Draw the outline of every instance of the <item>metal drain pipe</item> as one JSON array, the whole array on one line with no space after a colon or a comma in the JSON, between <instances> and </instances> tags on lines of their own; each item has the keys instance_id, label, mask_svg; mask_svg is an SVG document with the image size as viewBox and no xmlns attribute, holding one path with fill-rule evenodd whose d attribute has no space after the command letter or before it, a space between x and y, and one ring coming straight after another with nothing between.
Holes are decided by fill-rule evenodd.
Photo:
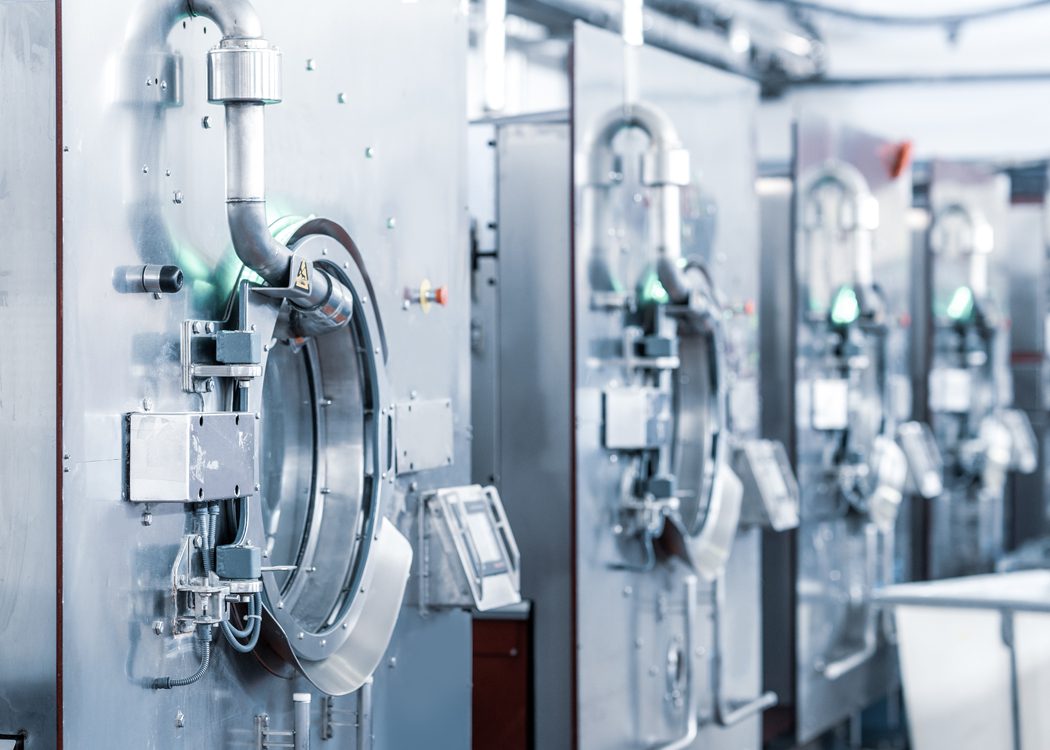
<instances>
[{"instance_id":1,"label":"metal drain pipe","mask_svg":"<svg viewBox=\"0 0 1050 750\"><path fill-rule=\"evenodd\" d=\"M304 261L299 268L291 269L293 252L271 236L266 216L264 106L282 101L281 52L263 38L260 18L249 0L186 0L190 15L208 18L218 26L223 36L219 45L208 52L208 98L210 102L224 104L226 124L226 182L228 223L234 247L243 263L276 288L290 286L296 291L291 300L301 313L299 325L305 335L318 334L347 323L352 315L353 301L351 291L328 274Z\"/></svg>"}]
</instances>

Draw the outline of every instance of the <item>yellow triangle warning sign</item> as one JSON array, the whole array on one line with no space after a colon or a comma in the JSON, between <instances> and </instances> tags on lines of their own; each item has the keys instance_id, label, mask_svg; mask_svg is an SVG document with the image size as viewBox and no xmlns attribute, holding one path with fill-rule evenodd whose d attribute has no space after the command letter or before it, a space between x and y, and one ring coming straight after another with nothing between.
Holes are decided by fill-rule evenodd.
<instances>
[{"instance_id":1,"label":"yellow triangle warning sign","mask_svg":"<svg viewBox=\"0 0 1050 750\"><path fill-rule=\"evenodd\" d=\"M294 284L295 287L304 291L309 292L310 288L309 268L306 260L301 260L296 276Z\"/></svg>"}]
</instances>

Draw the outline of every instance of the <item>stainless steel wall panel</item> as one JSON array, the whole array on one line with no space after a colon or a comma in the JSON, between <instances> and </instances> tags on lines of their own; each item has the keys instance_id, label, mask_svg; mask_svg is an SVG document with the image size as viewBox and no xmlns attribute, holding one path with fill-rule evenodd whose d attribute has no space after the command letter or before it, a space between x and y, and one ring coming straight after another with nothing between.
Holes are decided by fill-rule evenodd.
<instances>
[{"instance_id":1,"label":"stainless steel wall panel","mask_svg":"<svg viewBox=\"0 0 1050 750\"><path fill-rule=\"evenodd\" d=\"M58 307L55 193L55 6L53 2L0 2L0 88L6 103L0 123L0 218L5 228L5 244L0 253L0 325L6 334L0 358L0 736L26 731L28 750L48 750L57 744L57 590L56 585L57 477L59 462L56 440L58 378L56 368Z\"/></svg>"}]
</instances>

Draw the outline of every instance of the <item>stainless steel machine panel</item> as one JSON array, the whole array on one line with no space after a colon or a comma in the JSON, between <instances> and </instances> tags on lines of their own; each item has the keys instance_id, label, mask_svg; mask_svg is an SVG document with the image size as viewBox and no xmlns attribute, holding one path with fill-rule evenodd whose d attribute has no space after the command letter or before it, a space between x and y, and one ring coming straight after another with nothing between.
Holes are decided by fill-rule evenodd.
<instances>
[{"instance_id":1,"label":"stainless steel machine panel","mask_svg":"<svg viewBox=\"0 0 1050 750\"><path fill-rule=\"evenodd\" d=\"M183 2L64 3L57 48L54 3L3 3L0 18L7 40L2 76L13 111L4 120L3 170L21 186L5 193L0 208L26 252L1 254L0 317L21 334L0 362L3 441L32 447L32 457L6 452L0 501L19 544L3 544L5 586L0 601L3 628L0 735L12 724L30 731L29 748L55 748L58 712L66 747L256 747L256 716L265 713L274 732L293 728L293 694L313 692L313 746L364 747L417 747L441 736L443 747L470 746L470 618L463 610L421 610L408 604L368 699L375 727L359 734L346 718L365 696L332 699L325 707L304 679L278 680L252 658L218 646L206 679L188 688L151 690L150 679L165 673L188 674L199 660L190 638L171 638L169 605L173 560L190 523L182 505L123 501L123 415L139 412L186 413L215 408L214 394L183 392L179 328L184 319L220 320L240 269L225 218L223 108L207 103L206 56L221 38L213 22L188 16ZM267 107L267 170L271 216L326 216L347 226L361 250L385 329L391 402L450 401L454 463L390 479L383 512L414 542L421 492L469 483L468 271L462 249L466 237L464 136L466 16L461 2L352 4L258 0L257 9L268 38L284 52L283 103ZM123 283L128 265L171 264L181 267L186 283L178 294L137 294ZM51 454L57 377L61 379L62 444ZM59 303L53 293L56 212L61 214ZM427 705L406 719L403 708L422 684L428 687ZM446 305L424 306L425 289L447 286ZM60 546L55 545L55 474L60 478ZM58 204L52 153L57 138L61 162ZM61 365L56 368L55 314L61 315ZM60 93L55 89L55 51L61 52ZM35 283L12 286L33 270ZM6 513L16 494L21 497L18 512Z\"/></svg>"},{"instance_id":2,"label":"stainless steel machine panel","mask_svg":"<svg viewBox=\"0 0 1050 750\"><path fill-rule=\"evenodd\" d=\"M765 550L766 686L780 693L784 706L767 715L768 734L794 733L797 742L807 742L852 717L896 685L895 654L883 634L882 620L871 604L870 593L878 583L910 578L908 558L910 515L898 489L890 494L905 507L890 511L877 532L876 501L846 510L838 498L840 480L832 475L836 452L829 449L826 436L842 433L844 410L851 431L877 413L866 455L880 454L878 433L896 438L896 425L910 416L907 359L908 260L910 251L904 219L911 198L907 157L897 145L843 126L804 117L797 123L795 163L790 177L759 182L763 203L763 304L779 315L762 317L764 422L770 435L782 439L792 454L802 495L800 525L793 539L768 538ZM879 371L857 376L874 380L849 385L843 394L843 376L817 354L825 344L818 321L828 318L834 326L845 323L881 300L881 332L851 356L871 357ZM843 234L824 246L819 236L807 237L816 218L802 193L834 184L862 186L853 208L839 216ZM857 236L856 255L834 250L859 230L869 232L867 239ZM875 299L863 299L861 286L875 283ZM871 253L866 271L854 262L865 252ZM877 458L869 471L877 477L885 466ZM850 364L865 371L863 358ZM884 441L882 447L904 459Z\"/></svg>"},{"instance_id":3,"label":"stainless steel machine panel","mask_svg":"<svg viewBox=\"0 0 1050 750\"><path fill-rule=\"evenodd\" d=\"M0 196L0 214L7 229L6 246L0 253L0 325L7 334L0 358L0 541L0 736L13 736L25 730L28 750L45 750L57 746L58 713L55 699L57 686L56 609L59 601L56 586L56 492L59 456L56 441L59 378L56 367L59 312L56 253L55 113L53 92L55 81L55 3L0 3L0 37L5 41L0 54L0 89L9 103L0 122L0 172L5 189Z\"/></svg>"},{"instance_id":4,"label":"stainless steel machine panel","mask_svg":"<svg viewBox=\"0 0 1050 750\"><path fill-rule=\"evenodd\" d=\"M930 331L928 412L946 461L946 491L932 503L929 516L929 575L936 578L991 571L1006 548L1006 527L1010 522L1007 472L1019 470L1028 475L1037 467L1037 446L1024 412L1013 411L1013 383L1010 363L1011 305L1009 263L1009 178L989 166L936 162L932 165L929 189L930 224L925 245L930 270L928 295L922 315Z\"/></svg>"},{"instance_id":5,"label":"stainless steel machine panel","mask_svg":"<svg viewBox=\"0 0 1050 750\"><path fill-rule=\"evenodd\" d=\"M623 341L622 300L637 293L632 284L656 258L647 234L652 196L638 167L645 140L628 128L616 140L624 181L610 192L608 228L620 249L612 260L626 281L622 290L596 302L588 275L592 262L579 191L587 176L588 139L601 119L623 104L625 86L633 86L637 100L664 112L677 130L692 163L683 200L682 254L703 262L720 299L728 351L727 388L734 433L743 438L758 436L757 275L758 253L752 128L758 92L749 82L649 48L626 49L617 36L580 24L575 29L572 121L564 114L525 116L475 126L472 173L484 184L490 163L497 215L488 220L486 191L477 190L478 250L475 278L475 420L497 436L489 445L475 445L476 481L497 483L523 555L523 595L533 600L534 658L533 740L536 747L612 748L644 748L686 737L681 747L758 748L760 707L750 702L760 695L759 529L736 532L722 590L725 601L720 627L726 643L721 671L714 662L713 588L689 574L684 563L665 560L648 569L631 569L614 529L628 451L660 442L671 411L658 392L621 379L631 350ZM665 363L686 355L653 341L644 355ZM724 705L716 708L710 675L719 672ZM681 162L646 165L674 179ZM696 706L697 735L689 740L690 705ZM485 240L489 220L499 235L493 245ZM692 671L695 693L689 696L683 678Z\"/></svg>"}]
</instances>

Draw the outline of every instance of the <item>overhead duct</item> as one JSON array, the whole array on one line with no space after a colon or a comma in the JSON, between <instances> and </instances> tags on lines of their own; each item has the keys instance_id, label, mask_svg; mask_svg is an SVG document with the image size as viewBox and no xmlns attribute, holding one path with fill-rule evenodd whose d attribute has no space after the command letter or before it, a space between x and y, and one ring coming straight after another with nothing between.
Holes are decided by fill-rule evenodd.
<instances>
[{"instance_id":1,"label":"overhead duct","mask_svg":"<svg viewBox=\"0 0 1050 750\"><path fill-rule=\"evenodd\" d=\"M728 37L718 32L705 30L666 14L646 8L643 12L643 25L645 42L692 59L749 76L749 58L746 50L734 49ZM580 19L597 26L622 33L623 7L621 0L533 0L529 5L543 10L552 11ZM530 16L525 10L515 7L515 11Z\"/></svg>"}]
</instances>

